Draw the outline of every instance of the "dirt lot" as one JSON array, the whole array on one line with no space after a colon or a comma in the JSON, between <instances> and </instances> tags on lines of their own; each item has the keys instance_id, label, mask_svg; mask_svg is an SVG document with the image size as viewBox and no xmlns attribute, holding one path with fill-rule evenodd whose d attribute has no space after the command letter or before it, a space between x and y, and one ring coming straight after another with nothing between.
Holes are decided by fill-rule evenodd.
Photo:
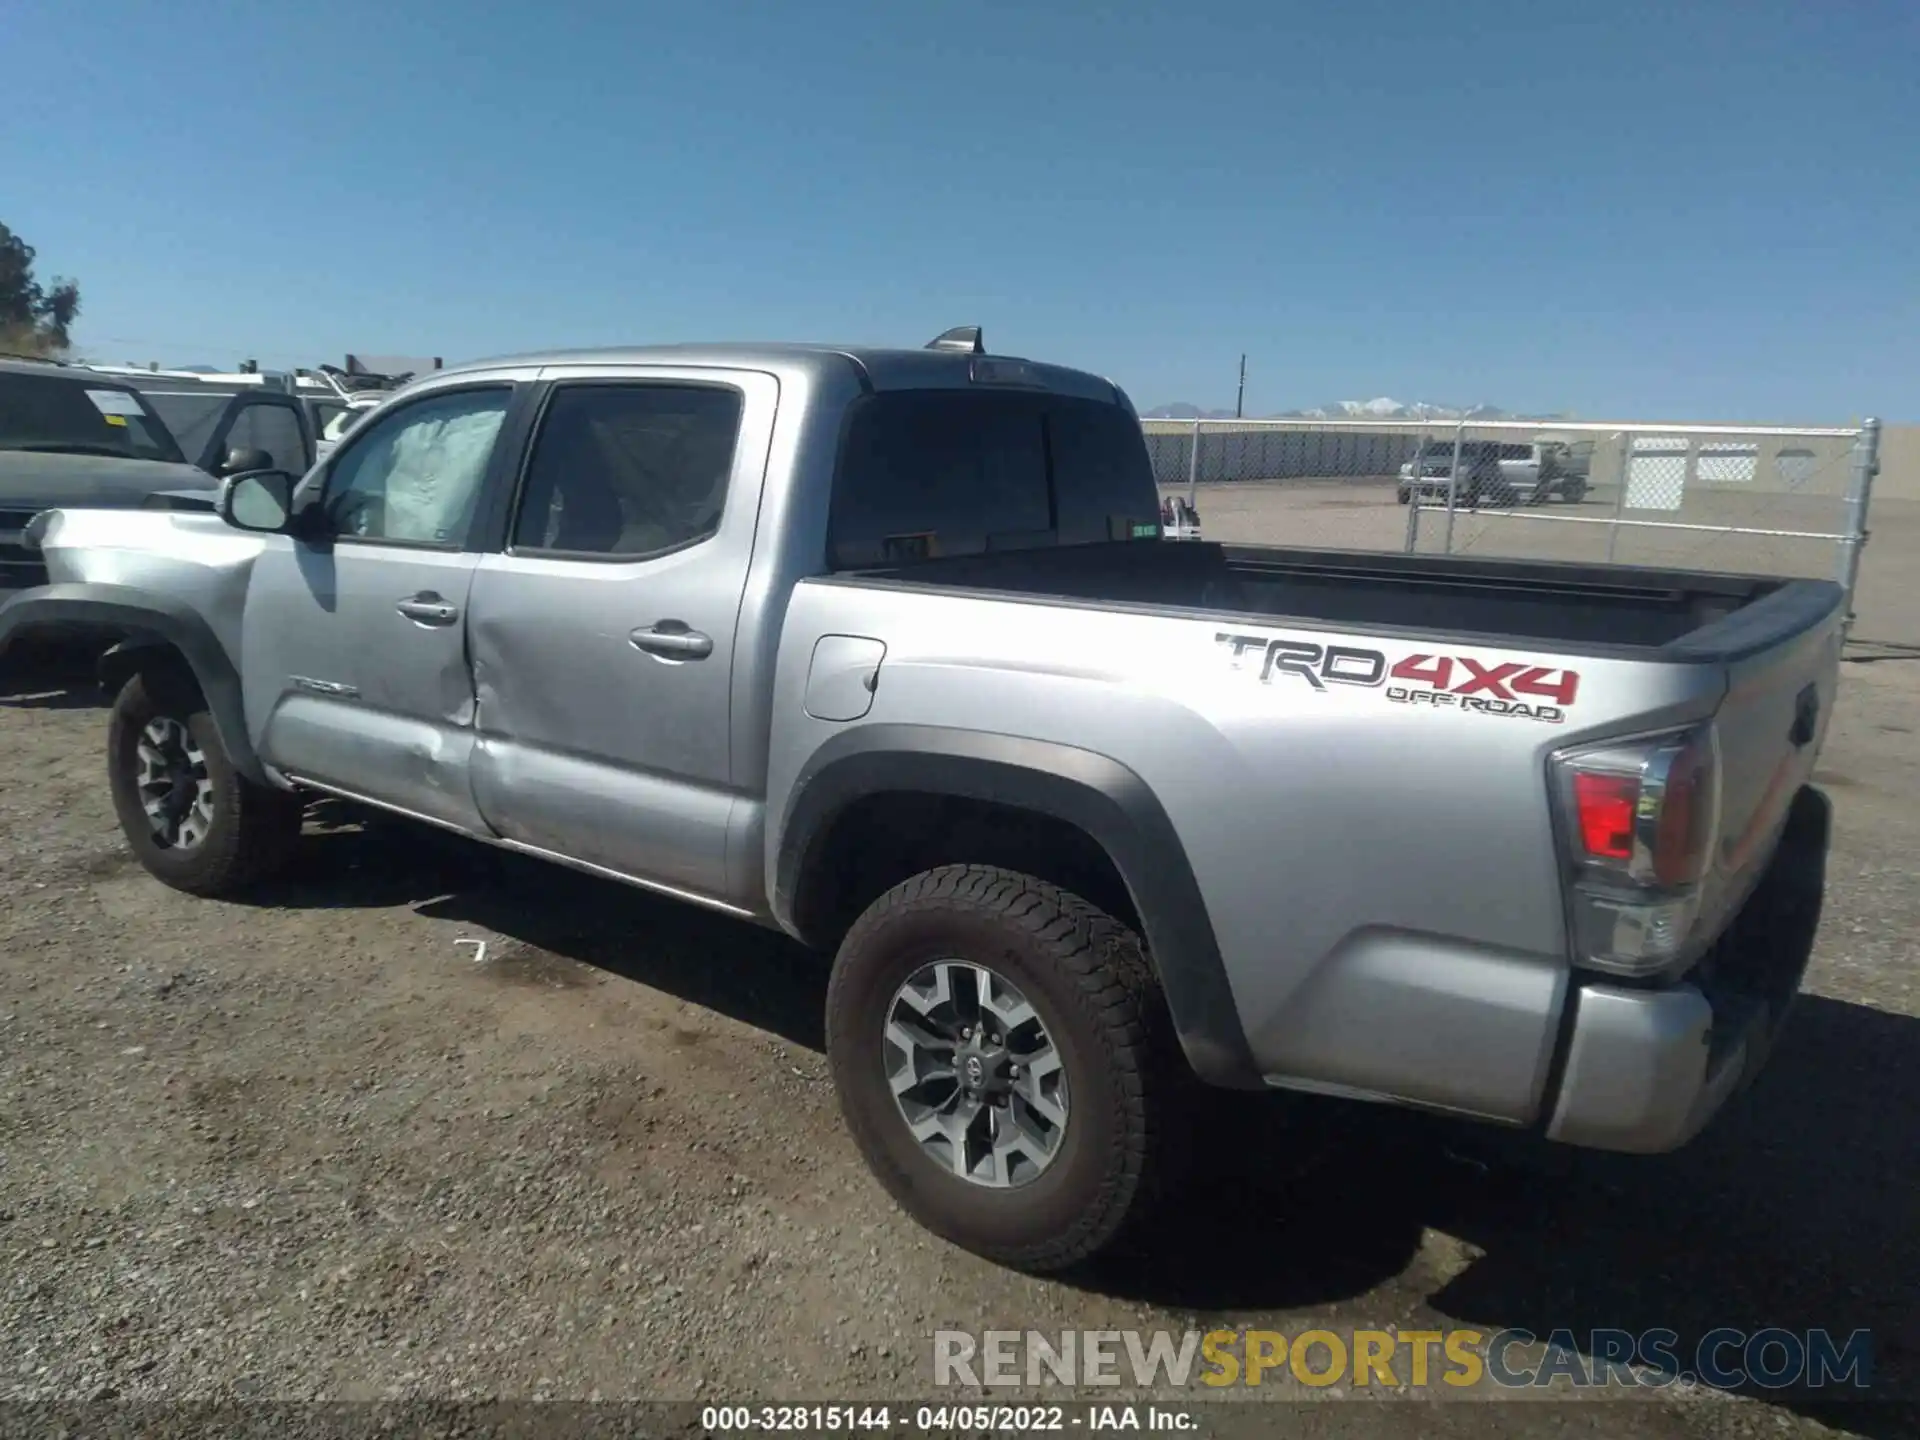
<instances>
[{"instance_id":1,"label":"dirt lot","mask_svg":"<svg viewBox=\"0 0 1920 1440\"><path fill-rule=\"evenodd\" d=\"M1492 1146L1485 1136L1368 1108L1222 1100L1212 1126L1220 1157L1149 1252L1063 1284L1010 1275L928 1239L893 1210L843 1137L820 1053L824 964L776 937L662 901L408 828L317 810L294 877L249 905L196 902L150 882L123 851L102 782L103 712L69 657L0 674L0 1398L663 1397L712 1400L928 1398L934 1329L1372 1326L1674 1329L1690 1341L1715 1326L1873 1329L1879 1392L1920 1393L1920 998L1913 971L1920 905L1910 860L1920 849L1920 665L1900 657L1850 665L1822 776L1839 808L1827 912L1808 996L1763 1079L1689 1151L1652 1161ZM1916 1433L1914 1413L1776 1402L1738 1400L1310 1408L1266 1413L1306 1431L1783 1435L1829 1425L1874 1436Z\"/></svg>"}]
</instances>

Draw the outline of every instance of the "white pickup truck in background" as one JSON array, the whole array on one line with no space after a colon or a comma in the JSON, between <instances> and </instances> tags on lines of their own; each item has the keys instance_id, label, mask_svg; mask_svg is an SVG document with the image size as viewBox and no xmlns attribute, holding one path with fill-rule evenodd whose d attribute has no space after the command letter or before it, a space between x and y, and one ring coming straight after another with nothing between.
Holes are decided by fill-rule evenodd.
<instances>
[{"instance_id":1,"label":"white pickup truck in background","mask_svg":"<svg viewBox=\"0 0 1920 1440\"><path fill-rule=\"evenodd\" d=\"M1538 504L1556 496L1567 503L1580 503L1589 491L1594 443L1591 438L1545 435L1523 442L1471 438L1462 440L1456 477L1455 440L1428 440L1413 460L1399 466L1398 502L1407 505L1413 497L1417 468L1421 501L1445 503L1450 485L1456 485L1456 503L1468 505Z\"/></svg>"}]
</instances>

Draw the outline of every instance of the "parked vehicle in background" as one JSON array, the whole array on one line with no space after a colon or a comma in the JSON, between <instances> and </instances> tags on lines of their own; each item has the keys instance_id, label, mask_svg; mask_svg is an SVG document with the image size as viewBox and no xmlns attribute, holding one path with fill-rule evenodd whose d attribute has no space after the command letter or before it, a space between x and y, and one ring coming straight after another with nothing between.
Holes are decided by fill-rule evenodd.
<instances>
[{"instance_id":1,"label":"parked vehicle in background","mask_svg":"<svg viewBox=\"0 0 1920 1440\"><path fill-rule=\"evenodd\" d=\"M216 428L227 418L215 411L213 396L278 396L283 405L289 397L302 411L312 459L323 457L366 410L373 408L412 376L349 372L331 364L288 372L254 369L219 371L203 368L170 369L95 364L92 368L114 375L161 398L160 405L190 455L203 439L217 469L221 452ZM242 416L228 445L245 442L248 425L263 422ZM275 453L275 468L294 468ZM196 463L209 464L208 454L197 455Z\"/></svg>"},{"instance_id":2,"label":"parked vehicle in background","mask_svg":"<svg viewBox=\"0 0 1920 1440\"><path fill-rule=\"evenodd\" d=\"M1421 499L1445 503L1450 485L1456 485L1455 503L1469 506L1538 504L1556 495L1572 504L1583 499L1589 487L1593 441L1545 436L1526 443L1472 439L1461 441L1459 469L1455 479L1454 440L1428 440L1413 460L1400 466L1397 499L1403 506L1413 498L1417 467Z\"/></svg>"},{"instance_id":3,"label":"parked vehicle in background","mask_svg":"<svg viewBox=\"0 0 1920 1440\"><path fill-rule=\"evenodd\" d=\"M412 377L411 373L394 375L359 371L348 371L332 365L321 365L317 369L295 371L303 395L312 390L316 397L308 400L318 456L323 459L366 412L379 406L390 394L404 386Z\"/></svg>"},{"instance_id":4,"label":"parked vehicle in background","mask_svg":"<svg viewBox=\"0 0 1920 1440\"><path fill-rule=\"evenodd\" d=\"M1161 506L1161 529L1163 538L1171 540L1199 540L1203 538L1200 518L1195 506L1183 496L1169 496L1163 499Z\"/></svg>"},{"instance_id":5,"label":"parked vehicle in background","mask_svg":"<svg viewBox=\"0 0 1920 1440\"><path fill-rule=\"evenodd\" d=\"M350 420L349 409L345 402L330 398L306 397L303 399L314 438L316 459L323 458L331 449L333 443L345 429Z\"/></svg>"},{"instance_id":6,"label":"parked vehicle in background","mask_svg":"<svg viewBox=\"0 0 1920 1440\"><path fill-rule=\"evenodd\" d=\"M370 411L378 407L386 398L385 393L359 393L338 402L313 402L325 416L316 431L316 446L317 458L325 458L344 435Z\"/></svg>"},{"instance_id":7,"label":"parked vehicle in background","mask_svg":"<svg viewBox=\"0 0 1920 1440\"><path fill-rule=\"evenodd\" d=\"M86 368L47 361L0 359L0 597L46 582L45 563L28 542L27 527L37 514L59 507L136 507L171 498L211 509L217 490L216 478L187 462L170 430L148 400L134 387Z\"/></svg>"},{"instance_id":8,"label":"parked vehicle in background","mask_svg":"<svg viewBox=\"0 0 1920 1440\"><path fill-rule=\"evenodd\" d=\"M1539 501L1554 495L1569 503L1580 503L1591 488L1591 472L1595 441L1590 435L1567 435L1541 434L1532 441L1528 463L1532 466L1536 482L1534 500Z\"/></svg>"},{"instance_id":9,"label":"parked vehicle in background","mask_svg":"<svg viewBox=\"0 0 1920 1440\"><path fill-rule=\"evenodd\" d=\"M306 404L281 377L238 376L115 369L107 372L141 392L165 421L189 462L217 477L265 467L302 474L315 460L314 430Z\"/></svg>"},{"instance_id":10,"label":"parked vehicle in background","mask_svg":"<svg viewBox=\"0 0 1920 1440\"><path fill-rule=\"evenodd\" d=\"M331 794L777 928L835 955L824 1017L828 1057L846 1123L872 1170L903 1207L937 1233L1002 1262L1047 1271L1090 1257L1140 1221L1179 1163L1200 1085L1287 1088L1423 1106L1605 1150L1660 1151L1685 1143L1760 1066L1800 985L1820 912L1829 810L1810 783L1836 690L1845 596L1838 584L1481 559L1156 543L1160 500L1137 415L1121 390L1094 375L986 353L971 329L916 350L720 345L552 354L446 369L389 398L307 477L261 472L227 482L217 516L59 510L41 528L52 583L0 606L0 641L67 618L114 614L130 635L100 666L113 700L105 778L130 849L155 877L192 894L235 895L285 860L301 832L301 796Z\"/></svg>"}]
</instances>

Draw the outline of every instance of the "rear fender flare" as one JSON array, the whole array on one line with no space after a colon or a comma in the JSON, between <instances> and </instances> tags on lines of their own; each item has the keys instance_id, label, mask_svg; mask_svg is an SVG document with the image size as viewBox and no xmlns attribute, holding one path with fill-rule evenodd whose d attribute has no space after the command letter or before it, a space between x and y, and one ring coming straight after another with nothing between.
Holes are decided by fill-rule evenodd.
<instances>
[{"instance_id":1,"label":"rear fender flare","mask_svg":"<svg viewBox=\"0 0 1920 1440\"><path fill-rule=\"evenodd\" d=\"M835 819L860 798L880 793L913 792L980 800L1044 814L1082 830L1107 853L1129 892L1183 1049L1195 1073L1212 1084L1250 1089L1262 1086L1235 1004L1210 918L1177 832L1151 788L1134 771L1105 755L1062 744L934 726L876 724L841 733L816 750L791 789L772 862L771 894L774 917L795 934L796 900L822 858Z\"/></svg>"}]
</instances>

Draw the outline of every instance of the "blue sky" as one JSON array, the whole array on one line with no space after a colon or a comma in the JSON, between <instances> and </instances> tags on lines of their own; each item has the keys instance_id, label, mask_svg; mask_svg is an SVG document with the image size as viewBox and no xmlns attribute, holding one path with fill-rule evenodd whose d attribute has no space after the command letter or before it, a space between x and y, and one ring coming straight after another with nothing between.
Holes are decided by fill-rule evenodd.
<instances>
[{"instance_id":1,"label":"blue sky","mask_svg":"<svg viewBox=\"0 0 1920 1440\"><path fill-rule=\"evenodd\" d=\"M622 3L153 3L149 0L13 0L1 11L0 218L39 248L41 275L73 274L84 288L78 343L93 357L179 363L313 363L348 351L473 356L561 345L752 337L919 343L951 324L983 323L991 346L1112 374L1145 406L1176 400L1230 407L1238 354L1250 352L1249 414L1372 395L1606 416L1841 421L1864 412L1920 420L1920 7L1907 0L1463 3L951 0Z\"/></svg>"}]
</instances>

